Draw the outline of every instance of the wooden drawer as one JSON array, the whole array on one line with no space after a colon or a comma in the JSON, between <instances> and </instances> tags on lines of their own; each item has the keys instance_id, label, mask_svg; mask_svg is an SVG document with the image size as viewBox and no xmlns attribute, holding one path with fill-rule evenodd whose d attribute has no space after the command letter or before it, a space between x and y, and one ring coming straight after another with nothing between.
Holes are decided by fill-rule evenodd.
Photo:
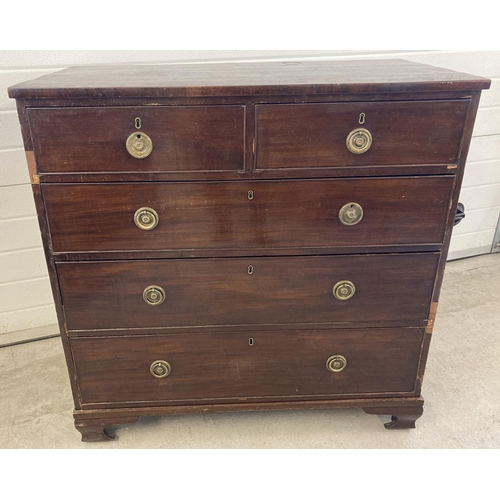
<instances>
[{"instance_id":1,"label":"wooden drawer","mask_svg":"<svg viewBox=\"0 0 500 500\"><path fill-rule=\"evenodd\" d=\"M58 263L57 267L68 329L72 331L135 328L201 327L223 325L253 325L307 323L330 323L348 324L365 323L395 326L420 326L426 323L439 255L435 253L421 254L367 255L318 257L185 259L109 262ZM355 294L348 300L337 300L333 294L334 285L343 280L353 282ZM143 300L143 291L153 285L165 291L165 301L152 307Z\"/></svg>"},{"instance_id":2,"label":"wooden drawer","mask_svg":"<svg viewBox=\"0 0 500 500\"><path fill-rule=\"evenodd\" d=\"M372 165L457 164L460 146L469 100L378 102L285 104L256 105L256 118L257 150L256 165L258 169L357 166ZM360 155L347 150L346 140L351 131L358 128L365 128L372 134L371 148Z\"/></svg>"},{"instance_id":3,"label":"wooden drawer","mask_svg":"<svg viewBox=\"0 0 500 500\"><path fill-rule=\"evenodd\" d=\"M244 166L244 106L150 106L128 107L84 107L29 110L29 121L33 139L33 146L39 171L43 173L88 172L198 171L227 171L242 170ZM132 134L145 134L152 140L153 148L149 156L139 159L130 155L126 147L126 140ZM141 119L141 130L136 129L136 117Z\"/></svg>"},{"instance_id":4,"label":"wooden drawer","mask_svg":"<svg viewBox=\"0 0 500 500\"><path fill-rule=\"evenodd\" d=\"M244 399L259 400L274 398L303 398L309 396L329 398L338 395L381 393L411 393L414 388L423 332L419 329L406 328L398 329L318 331L296 332L214 333L205 335L189 334L91 339L91 338L72 339L71 343L83 403L177 402L189 400L240 400ZM164 378L155 378L150 371L151 364L156 361L166 361L170 367L170 374ZM342 355L347 363L340 373L327 370L327 360L334 355Z\"/></svg>"},{"instance_id":5,"label":"wooden drawer","mask_svg":"<svg viewBox=\"0 0 500 500\"><path fill-rule=\"evenodd\" d=\"M211 249L212 250L275 250L279 248L308 248L354 246L440 244L443 239L449 201L454 181L452 177L403 177L393 178L292 181L211 182L201 183L143 183L44 185L43 190L54 252ZM140 230L134 222L134 212L143 207L150 207L158 214L159 222L153 230ZM359 223L349 226L342 223L339 217L340 208L354 201L362 207L363 217ZM249 191L254 198L249 200Z\"/></svg>"}]
</instances>

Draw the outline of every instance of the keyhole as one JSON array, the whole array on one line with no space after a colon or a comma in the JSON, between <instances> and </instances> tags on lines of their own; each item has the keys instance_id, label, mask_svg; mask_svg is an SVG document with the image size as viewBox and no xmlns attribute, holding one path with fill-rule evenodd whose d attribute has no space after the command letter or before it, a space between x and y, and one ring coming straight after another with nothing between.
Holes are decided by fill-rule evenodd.
<instances>
[{"instance_id":1,"label":"keyhole","mask_svg":"<svg viewBox=\"0 0 500 500\"><path fill-rule=\"evenodd\" d=\"M249 338L249 346L253 346L254 344L254 340L253 338Z\"/></svg>"},{"instance_id":2,"label":"keyhole","mask_svg":"<svg viewBox=\"0 0 500 500\"><path fill-rule=\"evenodd\" d=\"M141 134L137 134L137 138L140 139L141 138Z\"/></svg>"},{"instance_id":3,"label":"keyhole","mask_svg":"<svg viewBox=\"0 0 500 500\"><path fill-rule=\"evenodd\" d=\"M254 198L254 194L252 190L249 190L248 193L248 198L249 200L253 200Z\"/></svg>"},{"instance_id":4,"label":"keyhole","mask_svg":"<svg viewBox=\"0 0 500 500\"><path fill-rule=\"evenodd\" d=\"M249 266L248 267L248 273L249 275L253 274L253 266L251 265Z\"/></svg>"},{"instance_id":5,"label":"keyhole","mask_svg":"<svg viewBox=\"0 0 500 500\"><path fill-rule=\"evenodd\" d=\"M141 119L138 117L136 117L135 120L135 127L138 129L142 128L141 127Z\"/></svg>"},{"instance_id":6,"label":"keyhole","mask_svg":"<svg viewBox=\"0 0 500 500\"><path fill-rule=\"evenodd\" d=\"M360 113L359 118L359 124L364 124L365 122L365 117L366 117L365 113Z\"/></svg>"}]
</instances>

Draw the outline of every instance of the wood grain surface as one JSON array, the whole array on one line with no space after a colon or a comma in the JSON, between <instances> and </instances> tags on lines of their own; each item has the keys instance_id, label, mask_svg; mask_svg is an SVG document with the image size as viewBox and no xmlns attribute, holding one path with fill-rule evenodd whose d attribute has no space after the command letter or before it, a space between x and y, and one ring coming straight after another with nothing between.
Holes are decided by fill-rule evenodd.
<instances>
[{"instance_id":1,"label":"wood grain surface","mask_svg":"<svg viewBox=\"0 0 500 500\"><path fill-rule=\"evenodd\" d=\"M285 397L324 396L354 394L413 392L422 334L422 329L396 329L354 330L293 332L214 334L187 334L144 337L133 336L116 339L72 339L71 344L77 368L77 375L83 403L138 401L143 405L149 401L161 401L210 400L215 403L234 398L253 400L274 400ZM165 360L171 365L171 374L159 380L150 374L150 364L157 360ZM347 361L346 369L334 374L326 369L326 359L335 354L343 355ZM253 338L253 345L249 345L249 338Z\"/></svg>"},{"instance_id":2,"label":"wood grain surface","mask_svg":"<svg viewBox=\"0 0 500 500\"><path fill-rule=\"evenodd\" d=\"M102 66L72 68L9 88L9 95L16 98L19 116L75 404L75 422L85 441L109 439L105 426L135 421L139 416L197 412L346 407L358 406L373 414L393 414L390 428L411 428L422 413L421 387L461 182L480 95L492 83L488 79L401 60L297 61L235 64ZM143 160L131 158L124 144L141 117L141 132L153 138L153 153ZM356 156L347 150L346 137L352 129L364 127L372 133L373 143L367 152ZM133 224L134 211L144 206L157 210L161 221L152 232L141 231ZM357 226L342 226L337 213L345 203L361 203L365 216ZM142 291L151 284L166 290L166 301L154 307L145 303ZM341 280L351 280L357 289L351 300L336 300L331 289ZM148 368L158 358L170 362L173 371L166 379L154 379ZM347 357L347 369L335 374L326 370L326 360L335 353Z\"/></svg>"},{"instance_id":3,"label":"wood grain surface","mask_svg":"<svg viewBox=\"0 0 500 500\"><path fill-rule=\"evenodd\" d=\"M426 322L439 255L435 253L416 254L315 257L259 258L171 259L166 260L70 263L59 262L57 266L68 330L92 330L130 328L156 328L221 325L312 323L337 323L354 325L358 322L372 322L381 326L386 322L403 326L420 326ZM143 291L150 285L160 286L166 291L166 299L161 305L149 306L143 299ZM356 291L352 298L344 301L334 298L332 291L334 285L343 279L354 283ZM248 274L248 266L252 266L252 274Z\"/></svg>"},{"instance_id":4,"label":"wood grain surface","mask_svg":"<svg viewBox=\"0 0 500 500\"><path fill-rule=\"evenodd\" d=\"M454 179L449 177L415 177L333 180L189 183L145 183L45 185L43 189L54 252L91 252L149 250L227 250L238 249L268 251L280 248L303 248L413 244L440 244L443 237L448 206ZM160 223L152 230L140 230L134 222L134 214L140 207L150 207L158 213ZM363 207L363 219L354 226L345 226L339 219L339 209L353 201ZM248 192L252 192L253 199L249 200Z\"/></svg>"},{"instance_id":5,"label":"wood grain surface","mask_svg":"<svg viewBox=\"0 0 500 500\"><path fill-rule=\"evenodd\" d=\"M159 171L209 171L242 170L244 166L244 106L175 106L129 107L74 107L46 109L30 109L28 113L37 165L40 172L93 172L132 171L136 172ZM144 133L152 139L153 149L149 157L138 159L130 155L126 148L126 142L129 135ZM141 129L136 129L135 118L141 118Z\"/></svg>"},{"instance_id":6,"label":"wood grain surface","mask_svg":"<svg viewBox=\"0 0 500 500\"><path fill-rule=\"evenodd\" d=\"M256 169L363 165L448 164L456 163L469 101L464 100L364 103L334 103L267 105L256 105ZM361 154L355 154L347 149L346 140L351 130L365 128L371 133L373 142L369 150ZM361 112L365 115L363 124L359 123Z\"/></svg>"},{"instance_id":7,"label":"wood grain surface","mask_svg":"<svg viewBox=\"0 0 500 500\"><path fill-rule=\"evenodd\" d=\"M293 61L199 64L84 66L71 68L10 87L8 96L18 98L68 98L153 97L182 97L266 95L378 92L470 90L489 88L491 82L487 79L446 69L399 59L372 60Z\"/></svg>"}]
</instances>

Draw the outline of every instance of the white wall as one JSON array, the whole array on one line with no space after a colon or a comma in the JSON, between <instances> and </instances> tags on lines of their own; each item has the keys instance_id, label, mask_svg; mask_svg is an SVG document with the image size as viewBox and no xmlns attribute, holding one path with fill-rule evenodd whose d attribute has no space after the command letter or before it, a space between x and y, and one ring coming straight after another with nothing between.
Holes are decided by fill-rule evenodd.
<instances>
[{"instance_id":1,"label":"white wall","mask_svg":"<svg viewBox=\"0 0 500 500\"><path fill-rule=\"evenodd\" d=\"M450 251L450 259L490 252L500 210L500 51L432 51L414 52L392 51L190 51L9 51L0 53L0 334L55 323L56 317L48 279L28 176L14 101L8 98L6 90L8 86L71 66L84 64L205 61L203 62L297 58L315 58L322 59L399 57L488 77L493 80L491 89L483 93L466 171L463 190L460 199L466 206L466 218L454 231Z\"/></svg>"}]
</instances>

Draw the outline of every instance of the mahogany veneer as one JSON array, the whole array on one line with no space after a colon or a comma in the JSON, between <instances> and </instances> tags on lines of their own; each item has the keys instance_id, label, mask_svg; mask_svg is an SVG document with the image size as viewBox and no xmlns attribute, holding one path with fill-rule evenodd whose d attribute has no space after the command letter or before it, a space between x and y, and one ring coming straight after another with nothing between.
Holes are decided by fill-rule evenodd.
<instances>
[{"instance_id":1,"label":"mahogany veneer","mask_svg":"<svg viewBox=\"0 0 500 500\"><path fill-rule=\"evenodd\" d=\"M17 99L19 116L75 404L75 424L85 442L111 439L107 426L135 422L141 415L312 408L360 407L370 414L393 415L386 428L412 428L423 411L421 387L462 178L481 90L490 87L487 79L400 60L363 61L87 67L73 68L10 87L9 95Z\"/></svg>"},{"instance_id":2,"label":"mahogany veneer","mask_svg":"<svg viewBox=\"0 0 500 500\"><path fill-rule=\"evenodd\" d=\"M297 253L320 247L408 245L443 244L450 197L454 181L453 176L429 177L333 179L274 181L159 183L47 184L43 186L44 199L50 223L53 250L58 253L81 252L112 252L141 250L172 251L188 250L201 256L205 250L252 250L264 255L275 249L293 249ZM338 216L339 209L353 199L364 207L363 228L343 225ZM134 223L133 215L139 206L153 207L159 215L159 223L153 231L141 231ZM248 199L248 191L253 192L253 200Z\"/></svg>"}]
</instances>

